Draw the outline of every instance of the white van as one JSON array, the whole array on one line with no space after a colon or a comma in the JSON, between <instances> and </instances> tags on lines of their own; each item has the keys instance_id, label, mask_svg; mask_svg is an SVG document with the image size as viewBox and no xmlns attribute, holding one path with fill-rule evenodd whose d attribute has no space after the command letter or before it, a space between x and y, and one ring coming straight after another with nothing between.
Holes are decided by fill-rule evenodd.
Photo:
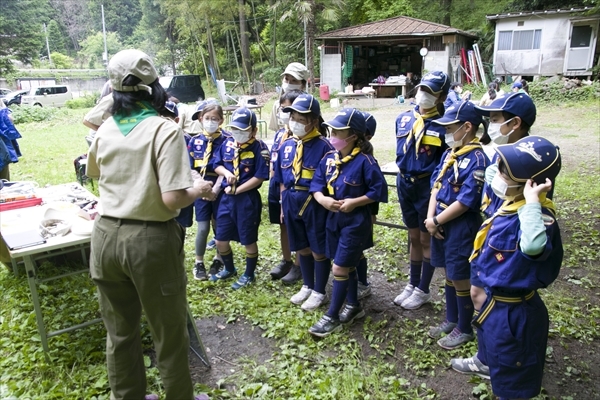
<instances>
[{"instance_id":1,"label":"white van","mask_svg":"<svg viewBox=\"0 0 600 400\"><path fill-rule=\"evenodd\" d=\"M49 106L60 107L64 106L67 100L71 100L73 96L68 86L64 85L51 85L47 86L43 86L31 88L28 94L22 96L21 105L38 106Z\"/></svg>"}]
</instances>

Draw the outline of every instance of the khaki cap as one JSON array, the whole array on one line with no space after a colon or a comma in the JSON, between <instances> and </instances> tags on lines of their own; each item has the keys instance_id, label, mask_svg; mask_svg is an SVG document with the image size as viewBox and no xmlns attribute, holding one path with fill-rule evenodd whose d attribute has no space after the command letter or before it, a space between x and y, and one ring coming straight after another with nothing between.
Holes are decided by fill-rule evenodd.
<instances>
[{"instance_id":1,"label":"khaki cap","mask_svg":"<svg viewBox=\"0 0 600 400\"><path fill-rule=\"evenodd\" d=\"M127 92L143 90L152 93L152 89L148 86L158 79L158 74L154 66L150 57L145 53L139 50L131 49L127 49L119 52L112 57L108 65L108 72L113 90L123 92ZM134 75L140 79L141 83L134 86L123 86L123 80L130 75Z\"/></svg>"},{"instance_id":2,"label":"khaki cap","mask_svg":"<svg viewBox=\"0 0 600 400\"><path fill-rule=\"evenodd\" d=\"M293 62L288 65L285 70L281 75L282 76L287 74L293 76L295 79L307 81L309 78L309 72L307 68L302 64L297 62Z\"/></svg>"}]
</instances>

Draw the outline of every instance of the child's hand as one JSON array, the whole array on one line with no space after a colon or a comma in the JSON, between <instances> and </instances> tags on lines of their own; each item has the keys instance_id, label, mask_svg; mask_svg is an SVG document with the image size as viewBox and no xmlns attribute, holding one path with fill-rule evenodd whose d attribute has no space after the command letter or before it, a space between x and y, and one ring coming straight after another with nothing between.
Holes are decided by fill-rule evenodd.
<instances>
[{"instance_id":1,"label":"child's hand","mask_svg":"<svg viewBox=\"0 0 600 400\"><path fill-rule=\"evenodd\" d=\"M322 200L321 205L328 210L333 212L337 212L341 210L340 209L342 202L336 200L331 197L324 197Z\"/></svg>"},{"instance_id":2,"label":"child's hand","mask_svg":"<svg viewBox=\"0 0 600 400\"><path fill-rule=\"evenodd\" d=\"M531 180L531 179L527 181L523 190L523 194L527 203L539 203L539 195L544 192L549 192L552 187L552 183L547 177L546 180L543 184L537 184Z\"/></svg>"},{"instance_id":3,"label":"child's hand","mask_svg":"<svg viewBox=\"0 0 600 400\"><path fill-rule=\"evenodd\" d=\"M439 230L439 226L436 226L433 220L433 218L427 218L424 222L426 228L430 235L438 239L442 239L444 238L441 234Z\"/></svg>"},{"instance_id":4,"label":"child's hand","mask_svg":"<svg viewBox=\"0 0 600 400\"><path fill-rule=\"evenodd\" d=\"M226 186L224 190L225 194L232 194L232 187L230 186Z\"/></svg>"},{"instance_id":5,"label":"child's hand","mask_svg":"<svg viewBox=\"0 0 600 400\"><path fill-rule=\"evenodd\" d=\"M341 203L340 210L341 211L347 213L352 212L356 207L354 199L346 199L338 201Z\"/></svg>"},{"instance_id":6,"label":"child's hand","mask_svg":"<svg viewBox=\"0 0 600 400\"><path fill-rule=\"evenodd\" d=\"M237 180L234 174L228 171L227 171L224 176L227 181L228 184L231 185L235 184Z\"/></svg>"}]
</instances>

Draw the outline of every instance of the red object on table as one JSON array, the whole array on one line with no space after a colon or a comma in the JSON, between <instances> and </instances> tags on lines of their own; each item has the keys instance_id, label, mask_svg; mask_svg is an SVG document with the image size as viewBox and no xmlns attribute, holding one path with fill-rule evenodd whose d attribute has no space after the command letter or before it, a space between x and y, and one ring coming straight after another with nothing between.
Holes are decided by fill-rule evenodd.
<instances>
[{"instance_id":1,"label":"red object on table","mask_svg":"<svg viewBox=\"0 0 600 400\"><path fill-rule=\"evenodd\" d=\"M29 198L31 199L20 200L2 203L0 203L0 212L16 209L35 206L42 203L42 198Z\"/></svg>"}]
</instances>

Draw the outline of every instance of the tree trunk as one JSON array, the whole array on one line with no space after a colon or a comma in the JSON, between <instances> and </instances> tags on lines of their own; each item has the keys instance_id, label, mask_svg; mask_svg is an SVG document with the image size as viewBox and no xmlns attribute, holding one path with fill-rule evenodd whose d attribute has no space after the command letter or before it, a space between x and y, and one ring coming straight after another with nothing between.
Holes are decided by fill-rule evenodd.
<instances>
[{"instance_id":1,"label":"tree trunk","mask_svg":"<svg viewBox=\"0 0 600 400\"><path fill-rule=\"evenodd\" d=\"M277 16L276 9L274 9L273 12L272 34L272 67L276 68L276 49L277 41L276 37L277 29ZM274 2L274 0L270 0L268 5L272 6Z\"/></svg>"},{"instance_id":2,"label":"tree trunk","mask_svg":"<svg viewBox=\"0 0 600 400\"><path fill-rule=\"evenodd\" d=\"M314 58L313 45L315 38L317 30L316 23L316 6L314 0L308 0L310 7L310 14L308 19L306 28L307 32L306 48L307 52L307 67L309 74L308 91L313 94L314 91L314 71L315 67L314 62Z\"/></svg>"},{"instance_id":3,"label":"tree trunk","mask_svg":"<svg viewBox=\"0 0 600 400\"><path fill-rule=\"evenodd\" d=\"M442 9L442 17L441 24L448 25L446 26L451 26L451 10L452 0L440 0L440 4Z\"/></svg>"},{"instance_id":4,"label":"tree trunk","mask_svg":"<svg viewBox=\"0 0 600 400\"><path fill-rule=\"evenodd\" d=\"M169 44L169 50L171 62L172 74L177 76L176 69L175 55L174 46L175 40L173 36L173 31L174 27L173 23L168 23L167 28L167 37Z\"/></svg>"},{"instance_id":5,"label":"tree trunk","mask_svg":"<svg viewBox=\"0 0 600 400\"><path fill-rule=\"evenodd\" d=\"M207 34L207 42L209 61L211 67L216 75L216 79L221 79L219 67L217 62L216 55L212 38L212 32L208 18L205 19Z\"/></svg>"},{"instance_id":6,"label":"tree trunk","mask_svg":"<svg viewBox=\"0 0 600 400\"><path fill-rule=\"evenodd\" d=\"M245 0L238 0L239 17L240 33L240 43L242 59L242 63L245 75L248 83L250 83L252 74L251 75L252 68L250 56L250 46L249 41L245 8Z\"/></svg>"}]
</instances>

